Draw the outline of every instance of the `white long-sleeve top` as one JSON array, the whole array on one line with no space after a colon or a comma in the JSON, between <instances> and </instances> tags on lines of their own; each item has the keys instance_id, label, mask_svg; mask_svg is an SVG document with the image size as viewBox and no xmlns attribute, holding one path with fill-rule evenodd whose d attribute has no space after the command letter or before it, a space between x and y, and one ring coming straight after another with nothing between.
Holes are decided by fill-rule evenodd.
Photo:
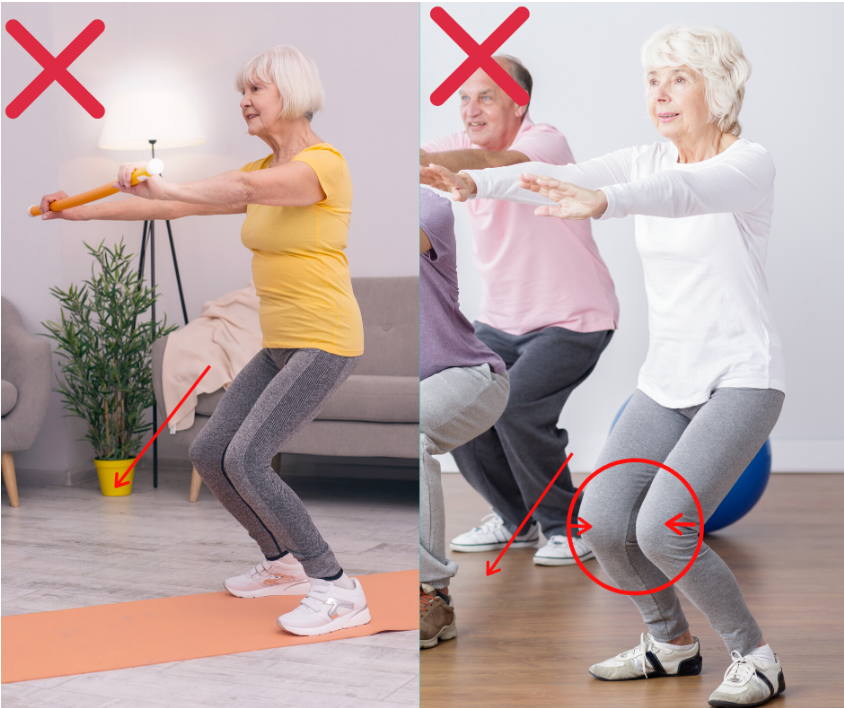
<instances>
[{"instance_id":1,"label":"white long-sleeve top","mask_svg":"<svg viewBox=\"0 0 844 708\"><path fill-rule=\"evenodd\" d=\"M518 186L518 175L524 173L543 175L591 189L602 189L609 204L601 220L634 215L636 245L642 258L649 312L649 349L638 378L638 387L661 405L681 409L706 402L715 388L732 387L785 390L784 363L780 339L775 327L764 269L773 210L775 166L764 147L741 138L719 155L697 163L677 163L678 151L672 142L625 149L583 163L559 166L542 163L523 163L501 168L468 171L477 186L477 198L501 199L540 206L553 202Z\"/></svg>"}]
</instances>

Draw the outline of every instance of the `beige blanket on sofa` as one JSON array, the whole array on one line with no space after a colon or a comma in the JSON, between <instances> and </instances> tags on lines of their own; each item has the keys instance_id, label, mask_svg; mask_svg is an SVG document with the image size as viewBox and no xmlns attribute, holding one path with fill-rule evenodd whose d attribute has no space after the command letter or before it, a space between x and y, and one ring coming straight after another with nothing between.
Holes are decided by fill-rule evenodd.
<instances>
[{"instance_id":1,"label":"beige blanket on sofa","mask_svg":"<svg viewBox=\"0 0 844 708\"><path fill-rule=\"evenodd\" d=\"M204 303L200 316L186 326L171 333L167 339L162 366L162 379L165 409L169 415L207 366L211 367L188 398L181 406L167 425L171 432L186 430L193 425L198 395L228 387L235 377L263 346L258 314L259 298L251 281L246 288L232 292L218 299Z\"/></svg>"}]
</instances>

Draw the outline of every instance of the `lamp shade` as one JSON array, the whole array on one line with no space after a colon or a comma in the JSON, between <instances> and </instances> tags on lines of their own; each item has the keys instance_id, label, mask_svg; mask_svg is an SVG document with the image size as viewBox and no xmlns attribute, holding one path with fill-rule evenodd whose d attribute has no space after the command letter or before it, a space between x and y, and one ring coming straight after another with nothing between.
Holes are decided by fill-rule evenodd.
<instances>
[{"instance_id":1,"label":"lamp shade","mask_svg":"<svg viewBox=\"0 0 844 708\"><path fill-rule=\"evenodd\" d=\"M197 145L205 142L201 128L191 105L183 95L172 91L139 91L118 94L107 104L103 128L99 141L99 148L115 150L134 150L149 149L151 140L156 140L155 148L163 149Z\"/></svg>"}]
</instances>

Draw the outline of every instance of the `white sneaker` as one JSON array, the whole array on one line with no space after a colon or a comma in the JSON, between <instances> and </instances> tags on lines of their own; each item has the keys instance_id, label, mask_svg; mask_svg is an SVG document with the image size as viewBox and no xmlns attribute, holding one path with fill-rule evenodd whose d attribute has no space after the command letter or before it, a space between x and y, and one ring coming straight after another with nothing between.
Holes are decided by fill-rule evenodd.
<instances>
[{"instance_id":1,"label":"white sneaker","mask_svg":"<svg viewBox=\"0 0 844 708\"><path fill-rule=\"evenodd\" d=\"M462 552L480 552L504 549L513 534L506 529L504 521L497 513L493 512L484 517L481 525L452 539L450 546L451 550ZM539 524L534 524L516 537L510 547L514 548L527 547L537 547L539 539Z\"/></svg>"},{"instance_id":2,"label":"white sneaker","mask_svg":"<svg viewBox=\"0 0 844 708\"><path fill-rule=\"evenodd\" d=\"M225 588L232 594L238 597L253 598L275 595L306 595L310 589L310 582L301 564L289 553L280 559L272 561L264 561L245 574L227 579L224 583Z\"/></svg>"},{"instance_id":3,"label":"white sneaker","mask_svg":"<svg viewBox=\"0 0 844 708\"><path fill-rule=\"evenodd\" d=\"M534 554L533 562L538 565L551 566L574 565L576 562L570 550L567 537L563 535L554 535L548 540L547 544ZM594 554L581 539L576 537L573 542L579 558L581 562L595 558Z\"/></svg>"},{"instance_id":4,"label":"white sneaker","mask_svg":"<svg viewBox=\"0 0 844 708\"><path fill-rule=\"evenodd\" d=\"M695 638L692 650L684 651L656 646L651 635L643 633L639 646L589 668L589 673L597 679L608 681L630 680L654 677L698 675L701 671L702 663L699 640Z\"/></svg>"},{"instance_id":5,"label":"white sneaker","mask_svg":"<svg viewBox=\"0 0 844 708\"><path fill-rule=\"evenodd\" d=\"M297 635L308 636L322 635L343 629L368 624L371 619L364 592L357 578L350 578L355 586L352 590L343 589L331 582L317 579L310 579L311 585L310 591L297 608L290 612L280 616L277 621L280 628Z\"/></svg>"},{"instance_id":6,"label":"white sneaker","mask_svg":"<svg viewBox=\"0 0 844 708\"><path fill-rule=\"evenodd\" d=\"M723 681L710 697L708 705L723 708L760 706L784 691L786 687L779 657L775 654L775 663L771 663L751 655L742 657L737 651L731 651L733 662L726 671Z\"/></svg>"}]
</instances>

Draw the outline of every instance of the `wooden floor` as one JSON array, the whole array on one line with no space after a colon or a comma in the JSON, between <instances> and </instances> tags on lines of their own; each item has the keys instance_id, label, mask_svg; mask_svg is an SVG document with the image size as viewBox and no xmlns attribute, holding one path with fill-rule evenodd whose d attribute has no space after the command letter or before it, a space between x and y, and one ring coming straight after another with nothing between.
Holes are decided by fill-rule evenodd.
<instances>
[{"instance_id":1,"label":"wooden floor","mask_svg":"<svg viewBox=\"0 0 844 708\"><path fill-rule=\"evenodd\" d=\"M422 708L516 707L637 708L704 708L730 662L726 649L700 613L681 595L693 634L701 639L704 662L701 676L613 683L594 680L587 672L589 666L637 645L644 626L631 599L602 589L587 578L576 566L542 567L532 564L533 549L510 549L499 565L503 572L487 578L484 564L498 553L449 553L461 566L450 590L454 597L459 636L422 653ZM842 708L844 699L844 475L777 475L773 476L764 496L749 516L706 540L735 572L748 603L773 648L781 657L788 690L769 705L776 708ZM473 527L489 509L458 474L443 475L447 510L447 539ZM609 581L594 559L587 567L602 580Z\"/></svg>"},{"instance_id":2,"label":"wooden floor","mask_svg":"<svg viewBox=\"0 0 844 708\"><path fill-rule=\"evenodd\" d=\"M152 488L150 472L141 472L130 497L104 498L93 483L73 487L28 485L24 475L19 475L20 507L11 509L4 489L2 504L2 613L6 615L217 591L225 578L243 572L262 558L254 542L204 487L196 504L188 503L189 471L161 471L158 490ZM356 708L419 705L419 665L418 632L393 632L358 638L113 671L2 685L3 708L213 708L224 706L263 708L326 706ZM315 521L349 575L418 568L418 485L409 482L293 479L288 480L306 504Z\"/></svg>"}]
</instances>

